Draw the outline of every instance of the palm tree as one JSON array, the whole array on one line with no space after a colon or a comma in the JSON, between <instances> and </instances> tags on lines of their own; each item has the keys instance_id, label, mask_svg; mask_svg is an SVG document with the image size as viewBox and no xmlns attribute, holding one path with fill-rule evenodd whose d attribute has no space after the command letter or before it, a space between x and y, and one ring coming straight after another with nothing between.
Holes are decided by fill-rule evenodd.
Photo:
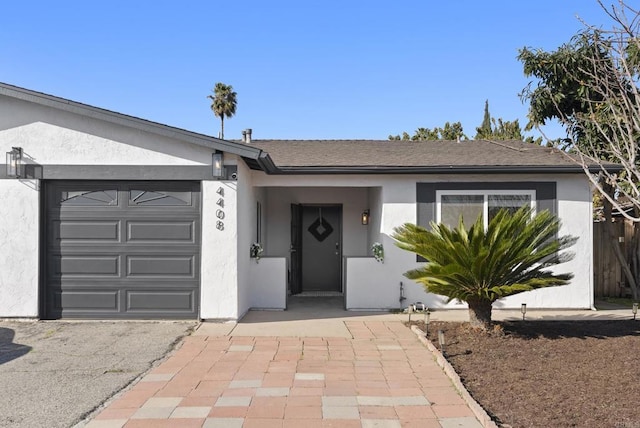
<instances>
[{"instance_id":1,"label":"palm tree","mask_svg":"<svg viewBox=\"0 0 640 428\"><path fill-rule=\"evenodd\" d=\"M221 121L221 127L220 138L224 139L224 117L231 117L236 113L237 99L237 93L233 91L233 87L220 82L216 83L213 91L215 95L210 95L206 96L211 100L211 109L216 117L220 117Z\"/></svg>"},{"instance_id":2,"label":"palm tree","mask_svg":"<svg viewBox=\"0 0 640 428\"><path fill-rule=\"evenodd\" d=\"M448 296L449 300L458 299L468 303L471 326L487 330L490 326L492 303L501 298L519 293L544 287L564 285L574 276L570 273L555 274L545 268L571 260L574 254L558 252L576 243L577 238L566 236L558 238L560 221L548 211L543 211L532 217L532 208L524 207L514 213L504 209L498 212L485 230L481 215L468 231L461 218L457 228L450 228L443 224L432 223L432 230L409 223L395 229L393 236L398 247L424 257L428 262L422 267L406 272L405 276L422 284L427 292Z\"/></svg>"}]
</instances>

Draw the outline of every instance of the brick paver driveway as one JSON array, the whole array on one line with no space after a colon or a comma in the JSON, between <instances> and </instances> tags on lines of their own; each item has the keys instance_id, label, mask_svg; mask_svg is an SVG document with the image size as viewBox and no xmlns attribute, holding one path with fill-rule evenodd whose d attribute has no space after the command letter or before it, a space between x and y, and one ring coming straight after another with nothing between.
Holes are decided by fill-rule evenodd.
<instances>
[{"instance_id":1,"label":"brick paver driveway","mask_svg":"<svg viewBox=\"0 0 640 428\"><path fill-rule=\"evenodd\" d=\"M478 428L480 424L431 355L410 330L399 322L373 321L345 321L353 338L196 336L187 337L175 353L130 389L114 400L88 424L88 428L125 427L287 428L344 427L422 427L455 427Z\"/></svg>"}]
</instances>

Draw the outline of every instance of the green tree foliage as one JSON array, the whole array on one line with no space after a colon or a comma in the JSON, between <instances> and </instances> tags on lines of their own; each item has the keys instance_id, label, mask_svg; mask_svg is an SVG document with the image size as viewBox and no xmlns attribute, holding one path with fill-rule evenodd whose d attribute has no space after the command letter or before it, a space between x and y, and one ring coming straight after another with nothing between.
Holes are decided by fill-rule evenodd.
<instances>
[{"instance_id":1,"label":"green tree foliage","mask_svg":"<svg viewBox=\"0 0 640 428\"><path fill-rule=\"evenodd\" d=\"M528 130L543 125L553 119L559 120L565 127L569 136L561 141L561 148L570 149L576 144L580 144L596 136L597 132L594 127L581 119L592 111L593 102L600 104L604 99L603 95L591 89L599 78L593 74L593 62L595 58L598 63L611 62L607 44L602 44L602 34L596 30L587 30L573 37L570 42L551 52L525 47L519 51L518 59L522 62L525 75L537 79L528 84L520 94L523 101L529 104L528 123L524 129ZM599 114L606 113L601 108Z\"/></svg>"},{"instance_id":2,"label":"green tree foliage","mask_svg":"<svg viewBox=\"0 0 640 428\"><path fill-rule=\"evenodd\" d=\"M420 141L437 140L441 139L440 136L440 132L439 128L430 129L428 128L418 128L415 132L413 136L411 136L411 141Z\"/></svg>"},{"instance_id":3,"label":"green tree foliage","mask_svg":"<svg viewBox=\"0 0 640 428\"><path fill-rule=\"evenodd\" d=\"M501 118L496 119L490 116L488 99L485 103L484 114L482 124L476 128L476 134L474 139L501 140L518 140L540 145L542 141L542 137L534 138L531 136L524 137L518 118L513 121L505 121Z\"/></svg>"},{"instance_id":4,"label":"green tree foliage","mask_svg":"<svg viewBox=\"0 0 640 428\"><path fill-rule=\"evenodd\" d=\"M567 132L567 137L563 142L581 163L592 184L602 196L608 240L621 266L634 298L640 299L640 160L640 86L640 12L621 1L615 6L606 7L599 2L604 11L613 21L611 28L599 28L587 27L555 51L548 52L538 49L524 48L518 53L526 75L534 79L521 93L523 100L529 103L529 126L539 126L552 119L558 120ZM634 222L633 250L628 255L622 254L611 224L611 208L616 208L621 215ZM616 195L621 195L634 206L635 212L623 209ZM619 168L611 168L611 163L619 164ZM597 174L592 173L594 168L600 169Z\"/></svg>"},{"instance_id":5,"label":"green tree foliage","mask_svg":"<svg viewBox=\"0 0 640 428\"><path fill-rule=\"evenodd\" d=\"M237 100L237 93L233 91L233 87L220 82L217 82L213 90L213 95L206 96L211 100L211 109L216 117L219 117L221 121L221 125L220 138L224 139L224 121L225 117L229 118L236 114Z\"/></svg>"},{"instance_id":6,"label":"green tree foliage","mask_svg":"<svg viewBox=\"0 0 640 428\"><path fill-rule=\"evenodd\" d=\"M485 103L484 117L481 126L476 129L475 139L506 140L519 140L540 145L542 141L541 137L535 139L531 136L524 136L518 120L510 121L505 121L501 118L497 119L490 117L488 99ZM417 141L458 140L467 140L468 138L464 132L461 122L446 122L443 127L425 128L421 127L416 129L412 136L406 132L395 135L388 135L388 140Z\"/></svg>"},{"instance_id":7,"label":"green tree foliage","mask_svg":"<svg viewBox=\"0 0 640 428\"><path fill-rule=\"evenodd\" d=\"M490 326L492 303L501 298L527 291L545 287L564 285L572 278L572 274L555 274L547 268L571 259L573 254L559 252L574 244L578 238L566 236L557 238L561 222L546 210L532 217L531 207L523 207L515 213L503 209L493 218L485 231L481 215L468 231L462 220L457 227L452 229L445 225L432 223L432 230L409 223L395 229L393 236L399 248L418 254L428 261L423 266L405 273L406 277L422 284L427 292L447 296L449 300L458 299L468 303L471 325L485 329Z\"/></svg>"},{"instance_id":8,"label":"green tree foliage","mask_svg":"<svg viewBox=\"0 0 640 428\"><path fill-rule=\"evenodd\" d=\"M483 120L481 125L476 130L476 135L473 139L490 139L493 135L491 116L489 110L489 104L487 99L485 103Z\"/></svg>"},{"instance_id":9,"label":"green tree foliage","mask_svg":"<svg viewBox=\"0 0 640 428\"><path fill-rule=\"evenodd\" d=\"M392 140L421 141L450 140L467 139L467 137L464 133L462 125L459 121L454 123L446 122L443 127L434 127L433 129L427 128L417 128L413 135L409 135L407 132L403 132L402 136L398 135L389 135L387 139Z\"/></svg>"},{"instance_id":10,"label":"green tree foliage","mask_svg":"<svg viewBox=\"0 0 640 428\"><path fill-rule=\"evenodd\" d=\"M467 138L463 131L463 128L460 122L456 122L452 123L446 122L443 128L440 129L440 133L441 139L446 140L468 139Z\"/></svg>"}]
</instances>

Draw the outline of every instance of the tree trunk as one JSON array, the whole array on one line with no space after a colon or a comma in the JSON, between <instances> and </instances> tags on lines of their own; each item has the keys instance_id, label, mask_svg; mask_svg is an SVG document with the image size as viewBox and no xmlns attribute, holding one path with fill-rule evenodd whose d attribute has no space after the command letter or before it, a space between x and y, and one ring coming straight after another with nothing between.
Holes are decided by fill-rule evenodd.
<instances>
[{"instance_id":1,"label":"tree trunk","mask_svg":"<svg viewBox=\"0 0 640 428\"><path fill-rule=\"evenodd\" d=\"M221 120L221 127L220 138L223 139L224 139L224 114L223 114L220 116Z\"/></svg>"},{"instance_id":2,"label":"tree trunk","mask_svg":"<svg viewBox=\"0 0 640 428\"><path fill-rule=\"evenodd\" d=\"M467 301L469 309L469 321L472 327L477 328L484 330L489 330L491 326L491 322L492 302L482 299L474 299Z\"/></svg>"},{"instance_id":3,"label":"tree trunk","mask_svg":"<svg viewBox=\"0 0 640 428\"><path fill-rule=\"evenodd\" d=\"M634 222L632 232L631 263L632 274L634 278L640 278L640 224ZM640 299L640 292L636 282L636 288L631 287L632 296L634 300Z\"/></svg>"},{"instance_id":4,"label":"tree trunk","mask_svg":"<svg viewBox=\"0 0 640 428\"><path fill-rule=\"evenodd\" d=\"M608 240L613 247L614 253L621 267L629 286L630 286L633 298L638 300L638 290L636 281L632 271L631 270L627 259L620 248L618 237L614 236L614 233L612 219L612 203L605 197L603 197L603 209L605 217L605 230ZM613 192L613 188L609 185L603 186L605 191L609 192Z\"/></svg>"}]
</instances>

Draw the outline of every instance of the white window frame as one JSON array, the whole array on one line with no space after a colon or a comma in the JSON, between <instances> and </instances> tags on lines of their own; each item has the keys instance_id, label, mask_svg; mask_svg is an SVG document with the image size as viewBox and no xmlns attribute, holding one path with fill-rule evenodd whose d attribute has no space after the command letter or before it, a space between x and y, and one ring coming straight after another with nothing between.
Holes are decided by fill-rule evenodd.
<instances>
[{"instance_id":1,"label":"white window frame","mask_svg":"<svg viewBox=\"0 0 640 428\"><path fill-rule=\"evenodd\" d=\"M489 195L513 195L530 196L532 215L535 215L536 205L536 191L532 189L485 190L468 190L436 190L436 223L441 223L441 202L442 196L455 195L483 195L483 210L482 212L485 231L488 227L488 199Z\"/></svg>"}]
</instances>

